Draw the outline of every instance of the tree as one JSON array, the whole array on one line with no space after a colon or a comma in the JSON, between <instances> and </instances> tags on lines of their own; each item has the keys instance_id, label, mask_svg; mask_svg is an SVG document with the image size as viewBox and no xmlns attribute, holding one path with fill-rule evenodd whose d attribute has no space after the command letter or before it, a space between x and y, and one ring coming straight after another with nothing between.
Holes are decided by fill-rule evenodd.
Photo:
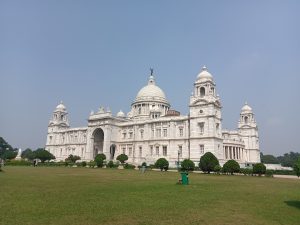
<instances>
[{"instance_id":1,"label":"tree","mask_svg":"<svg viewBox=\"0 0 300 225\"><path fill-rule=\"evenodd\" d=\"M14 159L17 155L17 151L7 150L2 154L2 158L5 160L9 160Z\"/></svg>"},{"instance_id":2,"label":"tree","mask_svg":"<svg viewBox=\"0 0 300 225\"><path fill-rule=\"evenodd\" d=\"M181 163L181 170L186 171L193 171L195 168L195 164L192 160L188 159L184 159Z\"/></svg>"},{"instance_id":3,"label":"tree","mask_svg":"<svg viewBox=\"0 0 300 225\"><path fill-rule=\"evenodd\" d=\"M233 173L238 172L240 171L240 167L238 163L234 160L228 160L223 166L223 171L226 173L231 173L229 174L233 175Z\"/></svg>"},{"instance_id":4,"label":"tree","mask_svg":"<svg viewBox=\"0 0 300 225\"><path fill-rule=\"evenodd\" d=\"M282 156L277 157L277 158L283 167L284 166L289 167L293 167L293 166L296 162L300 156L300 153L294 152L289 152L291 153L286 153Z\"/></svg>"},{"instance_id":5,"label":"tree","mask_svg":"<svg viewBox=\"0 0 300 225\"><path fill-rule=\"evenodd\" d=\"M6 156L10 156L11 152L14 152L14 151L13 147L6 142L1 136L0 139L0 158L5 159ZM9 151L10 151L10 153L4 153L8 151Z\"/></svg>"},{"instance_id":6,"label":"tree","mask_svg":"<svg viewBox=\"0 0 300 225\"><path fill-rule=\"evenodd\" d=\"M278 158L274 157L276 156L270 155L263 155L261 152L261 162L267 164L279 164L279 162Z\"/></svg>"},{"instance_id":7,"label":"tree","mask_svg":"<svg viewBox=\"0 0 300 225\"><path fill-rule=\"evenodd\" d=\"M55 156L46 150L42 148L39 148L35 151L34 152L35 158L40 159L43 164L45 161L55 159Z\"/></svg>"},{"instance_id":8,"label":"tree","mask_svg":"<svg viewBox=\"0 0 300 225\"><path fill-rule=\"evenodd\" d=\"M207 172L209 173L214 170L215 166L220 164L219 163L218 159L215 156L215 155L210 152L208 152L206 153L200 158L199 167L203 172Z\"/></svg>"},{"instance_id":9,"label":"tree","mask_svg":"<svg viewBox=\"0 0 300 225\"><path fill-rule=\"evenodd\" d=\"M266 166L262 163L258 163L254 165L253 168L253 173L255 174L259 174L260 177L261 175L266 173Z\"/></svg>"},{"instance_id":10,"label":"tree","mask_svg":"<svg viewBox=\"0 0 300 225\"><path fill-rule=\"evenodd\" d=\"M21 157L23 159L33 160L35 157L35 155L33 151L29 148L26 149L22 152Z\"/></svg>"},{"instance_id":11,"label":"tree","mask_svg":"<svg viewBox=\"0 0 300 225\"><path fill-rule=\"evenodd\" d=\"M214 168L214 172L217 172L215 173L220 174L220 172L222 169L223 168L219 165L216 165Z\"/></svg>"},{"instance_id":12,"label":"tree","mask_svg":"<svg viewBox=\"0 0 300 225\"><path fill-rule=\"evenodd\" d=\"M70 154L68 157L68 158L65 159L65 161L71 161L69 162L75 163L76 161L81 159L81 157L79 156Z\"/></svg>"},{"instance_id":13,"label":"tree","mask_svg":"<svg viewBox=\"0 0 300 225\"><path fill-rule=\"evenodd\" d=\"M300 156L294 165L293 168L295 172L299 179L300 175Z\"/></svg>"},{"instance_id":14,"label":"tree","mask_svg":"<svg viewBox=\"0 0 300 225\"><path fill-rule=\"evenodd\" d=\"M124 164L127 159L128 161L128 156L125 154L122 154L118 155L116 159L122 163L120 164Z\"/></svg>"},{"instance_id":15,"label":"tree","mask_svg":"<svg viewBox=\"0 0 300 225\"><path fill-rule=\"evenodd\" d=\"M162 172L163 170L167 171L169 166L169 162L164 158L159 158L155 163L155 167L160 169Z\"/></svg>"}]
</instances>

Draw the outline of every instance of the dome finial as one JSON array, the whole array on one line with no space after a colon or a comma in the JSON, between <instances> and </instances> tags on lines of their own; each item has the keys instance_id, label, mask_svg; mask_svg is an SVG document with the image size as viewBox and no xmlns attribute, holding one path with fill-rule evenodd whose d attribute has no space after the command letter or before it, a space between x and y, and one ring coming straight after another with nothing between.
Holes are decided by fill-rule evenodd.
<instances>
[{"instance_id":1,"label":"dome finial","mask_svg":"<svg viewBox=\"0 0 300 225\"><path fill-rule=\"evenodd\" d=\"M150 74L148 82L148 85L155 85L155 81L153 73L154 69L152 68L150 68Z\"/></svg>"},{"instance_id":2,"label":"dome finial","mask_svg":"<svg viewBox=\"0 0 300 225\"><path fill-rule=\"evenodd\" d=\"M202 67L202 71L207 71L207 67L205 65Z\"/></svg>"},{"instance_id":3,"label":"dome finial","mask_svg":"<svg viewBox=\"0 0 300 225\"><path fill-rule=\"evenodd\" d=\"M150 67L150 75L153 76L154 69Z\"/></svg>"}]
</instances>

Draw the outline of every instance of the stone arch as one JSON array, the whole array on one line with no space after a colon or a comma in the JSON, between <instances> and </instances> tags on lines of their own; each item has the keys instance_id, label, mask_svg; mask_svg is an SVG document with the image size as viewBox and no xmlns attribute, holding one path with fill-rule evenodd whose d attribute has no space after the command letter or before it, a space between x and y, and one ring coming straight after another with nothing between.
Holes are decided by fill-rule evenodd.
<instances>
[{"instance_id":1,"label":"stone arch","mask_svg":"<svg viewBox=\"0 0 300 225\"><path fill-rule=\"evenodd\" d=\"M93 133L93 145L94 157L98 154L104 153L103 152L104 137L104 133L102 129L101 128L97 128Z\"/></svg>"},{"instance_id":2,"label":"stone arch","mask_svg":"<svg viewBox=\"0 0 300 225\"><path fill-rule=\"evenodd\" d=\"M202 87L200 89L200 97L204 97L205 95L205 89L206 88Z\"/></svg>"}]
</instances>

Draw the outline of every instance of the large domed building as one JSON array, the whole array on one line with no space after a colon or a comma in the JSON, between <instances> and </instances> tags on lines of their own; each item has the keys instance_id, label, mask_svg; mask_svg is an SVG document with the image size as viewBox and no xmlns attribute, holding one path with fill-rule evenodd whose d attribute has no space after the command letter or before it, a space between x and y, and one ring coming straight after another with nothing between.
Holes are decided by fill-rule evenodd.
<instances>
[{"instance_id":1,"label":"large domed building","mask_svg":"<svg viewBox=\"0 0 300 225\"><path fill-rule=\"evenodd\" d=\"M163 90L157 85L152 70L147 84L139 90L131 105L131 110L126 114L121 110L114 116L110 110L100 107L98 111L90 114L87 127L73 128L69 126L67 109L62 102L56 107L49 122L46 149L55 155L57 161L64 160L71 154L80 156L83 161L92 161L97 154L104 153L108 160L116 160L117 155L122 154L129 155L128 163L139 165L143 163L152 164L159 158L166 158L169 162L171 167L176 167L181 160L189 158L198 164L201 156L207 152L212 152L223 165L227 160L234 159L243 167L260 161L259 139L257 126L252 109L247 103L242 107L238 123L237 130L230 131L222 129L221 101L216 92L216 86L212 75L205 66L196 77L193 94L190 98L189 115L182 115L178 112L170 109L171 106Z\"/></svg>"}]
</instances>

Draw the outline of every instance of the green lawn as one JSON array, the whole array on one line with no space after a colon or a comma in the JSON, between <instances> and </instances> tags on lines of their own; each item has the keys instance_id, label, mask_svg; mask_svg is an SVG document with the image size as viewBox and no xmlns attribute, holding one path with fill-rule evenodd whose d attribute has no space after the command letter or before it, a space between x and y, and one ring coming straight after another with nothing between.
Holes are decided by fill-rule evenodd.
<instances>
[{"instance_id":1,"label":"green lawn","mask_svg":"<svg viewBox=\"0 0 300 225\"><path fill-rule=\"evenodd\" d=\"M64 225L125 224L166 224L170 225L177 224L274 224L300 224L300 180L281 179L256 177L190 174L190 186L183 186L175 184L179 177L178 173L149 171L143 174L138 171L130 170L104 169L74 168L18 167L4 167L5 172L0 173L0 225Z\"/></svg>"}]
</instances>

